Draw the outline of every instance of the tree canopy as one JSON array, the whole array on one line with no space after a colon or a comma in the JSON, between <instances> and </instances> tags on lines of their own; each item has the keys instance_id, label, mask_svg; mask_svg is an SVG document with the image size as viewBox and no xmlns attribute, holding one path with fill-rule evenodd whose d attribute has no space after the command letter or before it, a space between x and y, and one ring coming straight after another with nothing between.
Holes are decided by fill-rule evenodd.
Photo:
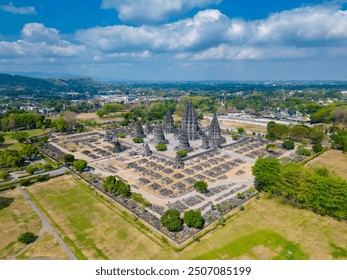
<instances>
[{"instance_id":1,"label":"tree canopy","mask_svg":"<svg viewBox=\"0 0 347 280\"><path fill-rule=\"evenodd\" d=\"M255 176L255 180L257 184L257 189L262 189L266 191L270 191L273 186L277 184L281 170L281 166L278 159L276 158L260 158L259 160L258 158L255 164L252 168L253 175Z\"/></svg>"},{"instance_id":2,"label":"tree canopy","mask_svg":"<svg viewBox=\"0 0 347 280\"><path fill-rule=\"evenodd\" d=\"M80 159L76 160L73 163L73 167L75 170L80 172L84 170L87 166L87 161Z\"/></svg>"},{"instance_id":3,"label":"tree canopy","mask_svg":"<svg viewBox=\"0 0 347 280\"><path fill-rule=\"evenodd\" d=\"M189 227L197 228L198 229L202 228L204 224L204 220L202 216L200 211L193 210L189 210L184 213L184 223Z\"/></svg>"},{"instance_id":4,"label":"tree canopy","mask_svg":"<svg viewBox=\"0 0 347 280\"><path fill-rule=\"evenodd\" d=\"M170 231L177 231L181 229L182 227L183 222L181 218L180 217L180 213L178 210L172 209L171 210L167 210L162 216L161 219L161 223Z\"/></svg>"}]
</instances>

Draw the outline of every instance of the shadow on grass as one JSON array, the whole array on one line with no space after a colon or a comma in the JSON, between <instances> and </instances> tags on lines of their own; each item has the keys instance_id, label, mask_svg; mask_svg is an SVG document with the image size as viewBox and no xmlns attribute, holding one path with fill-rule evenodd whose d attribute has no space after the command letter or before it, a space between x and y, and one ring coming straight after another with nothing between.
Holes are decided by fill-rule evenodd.
<instances>
[{"instance_id":1,"label":"shadow on grass","mask_svg":"<svg viewBox=\"0 0 347 280\"><path fill-rule=\"evenodd\" d=\"M10 206L14 200L14 198L6 197L0 197L0 211Z\"/></svg>"}]
</instances>

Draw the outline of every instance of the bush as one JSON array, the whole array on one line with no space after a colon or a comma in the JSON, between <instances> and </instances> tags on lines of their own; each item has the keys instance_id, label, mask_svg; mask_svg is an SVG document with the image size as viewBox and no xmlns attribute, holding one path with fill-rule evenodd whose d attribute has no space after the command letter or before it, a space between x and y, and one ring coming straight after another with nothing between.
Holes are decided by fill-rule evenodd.
<instances>
[{"instance_id":1,"label":"bush","mask_svg":"<svg viewBox=\"0 0 347 280\"><path fill-rule=\"evenodd\" d=\"M241 210L239 211L244 211L245 210L245 206L244 205L240 205L239 209Z\"/></svg>"},{"instance_id":2,"label":"bush","mask_svg":"<svg viewBox=\"0 0 347 280\"><path fill-rule=\"evenodd\" d=\"M295 145L294 141L290 140L286 140L282 143L282 147L288 150L294 149Z\"/></svg>"},{"instance_id":3,"label":"bush","mask_svg":"<svg viewBox=\"0 0 347 280\"><path fill-rule=\"evenodd\" d=\"M302 146L300 146L297 150L297 154L300 155L307 156L311 156L311 152L307 149Z\"/></svg>"},{"instance_id":4,"label":"bush","mask_svg":"<svg viewBox=\"0 0 347 280\"><path fill-rule=\"evenodd\" d=\"M164 144L159 144L156 146L154 147L159 151L166 151L167 150L167 146Z\"/></svg>"},{"instance_id":5,"label":"bush","mask_svg":"<svg viewBox=\"0 0 347 280\"><path fill-rule=\"evenodd\" d=\"M199 191L201 192L205 192L207 190L208 186L208 184L204 181L196 181L194 184L194 188Z\"/></svg>"},{"instance_id":6,"label":"bush","mask_svg":"<svg viewBox=\"0 0 347 280\"><path fill-rule=\"evenodd\" d=\"M18 238L18 242L24 243L25 244L29 244L35 241L35 235L31 232L24 232L26 233L22 233Z\"/></svg>"},{"instance_id":7,"label":"bush","mask_svg":"<svg viewBox=\"0 0 347 280\"><path fill-rule=\"evenodd\" d=\"M246 132L244 128L240 127L238 128L237 129L237 130L239 134L244 134Z\"/></svg>"},{"instance_id":8,"label":"bush","mask_svg":"<svg viewBox=\"0 0 347 280\"><path fill-rule=\"evenodd\" d=\"M19 181L20 185L23 186L28 186L32 183L30 179L29 178L27 179L23 179Z\"/></svg>"},{"instance_id":9,"label":"bush","mask_svg":"<svg viewBox=\"0 0 347 280\"><path fill-rule=\"evenodd\" d=\"M143 139L138 137L137 138L133 138L133 142L136 143L143 143Z\"/></svg>"},{"instance_id":10,"label":"bush","mask_svg":"<svg viewBox=\"0 0 347 280\"><path fill-rule=\"evenodd\" d=\"M126 136L126 134L125 133L122 133L118 134L118 137L121 138L125 138Z\"/></svg>"},{"instance_id":11,"label":"bush","mask_svg":"<svg viewBox=\"0 0 347 280\"><path fill-rule=\"evenodd\" d=\"M179 150L179 152L178 150L176 154L181 157L186 157L188 154L186 150Z\"/></svg>"},{"instance_id":12,"label":"bush","mask_svg":"<svg viewBox=\"0 0 347 280\"><path fill-rule=\"evenodd\" d=\"M322 152L323 150L323 146L320 144L316 144L312 146L312 150L316 153Z\"/></svg>"},{"instance_id":13,"label":"bush","mask_svg":"<svg viewBox=\"0 0 347 280\"><path fill-rule=\"evenodd\" d=\"M232 138L234 140L238 140L240 137L237 135L233 135Z\"/></svg>"}]
</instances>

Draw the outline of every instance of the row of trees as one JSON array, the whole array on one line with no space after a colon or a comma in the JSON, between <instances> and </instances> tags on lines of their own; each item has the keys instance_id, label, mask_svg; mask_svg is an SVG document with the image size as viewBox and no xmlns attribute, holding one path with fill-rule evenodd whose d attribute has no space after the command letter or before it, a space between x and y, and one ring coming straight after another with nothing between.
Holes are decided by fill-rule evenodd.
<instances>
[{"instance_id":1,"label":"row of trees","mask_svg":"<svg viewBox=\"0 0 347 280\"><path fill-rule=\"evenodd\" d=\"M252 169L258 189L274 195L278 195L283 197L295 206L310 209L322 215L328 215L338 219L347 219L347 182L341 178L333 175L325 168L308 169L297 163L293 163L281 165L277 159L258 159Z\"/></svg>"},{"instance_id":2,"label":"row of trees","mask_svg":"<svg viewBox=\"0 0 347 280\"><path fill-rule=\"evenodd\" d=\"M318 128L311 128L305 125L298 125L290 127L286 125L277 123L271 120L267 125L267 131L266 138L272 140L278 139L283 140L289 138L295 141L302 141L306 139L310 139L313 144L320 143L324 139L325 135L324 131L323 131Z\"/></svg>"},{"instance_id":3,"label":"row of trees","mask_svg":"<svg viewBox=\"0 0 347 280\"><path fill-rule=\"evenodd\" d=\"M71 164L76 171L81 172L87 168L87 161L80 159L75 159L75 156L72 154L66 154L62 156L62 160L65 164L69 165Z\"/></svg>"},{"instance_id":4,"label":"row of trees","mask_svg":"<svg viewBox=\"0 0 347 280\"><path fill-rule=\"evenodd\" d=\"M18 168L24 165L25 159L27 159L32 160L32 159L40 154L39 151L36 146L35 146L31 144L22 144L19 150L15 150L5 149L0 151L0 167L3 168Z\"/></svg>"},{"instance_id":5,"label":"row of trees","mask_svg":"<svg viewBox=\"0 0 347 280\"><path fill-rule=\"evenodd\" d=\"M44 126L50 125L50 124L46 122L44 115L39 114L35 114L21 110L12 110L14 111L10 111L5 114L0 118L0 122L1 130L4 131L10 131L22 129L32 129L41 128Z\"/></svg>"},{"instance_id":6,"label":"row of trees","mask_svg":"<svg viewBox=\"0 0 347 280\"><path fill-rule=\"evenodd\" d=\"M104 190L110 193L124 197L129 198L131 195L131 190L130 185L129 185L125 183L121 180L115 178L115 176L107 176L104 181L102 186Z\"/></svg>"},{"instance_id":7,"label":"row of trees","mask_svg":"<svg viewBox=\"0 0 347 280\"><path fill-rule=\"evenodd\" d=\"M171 210L167 210L162 216L161 219L161 223L170 231L178 231L182 229L183 223L187 225L189 227L200 229L203 227L204 223L205 222L203 217L202 216L200 211L193 210L189 210L184 213L184 215L183 220L180 216L180 212L179 211L174 209L169 209Z\"/></svg>"}]
</instances>

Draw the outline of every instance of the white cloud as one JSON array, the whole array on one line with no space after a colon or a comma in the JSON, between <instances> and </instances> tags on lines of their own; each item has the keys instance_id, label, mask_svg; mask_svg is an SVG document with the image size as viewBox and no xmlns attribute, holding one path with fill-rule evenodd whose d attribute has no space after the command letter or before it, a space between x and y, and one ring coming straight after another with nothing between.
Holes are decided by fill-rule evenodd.
<instances>
[{"instance_id":1,"label":"white cloud","mask_svg":"<svg viewBox=\"0 0 347 280\"><path fill-rule=\"evenodd\" d=\"M124 25L118 25L106 27L97 27L76 32L76 38L92 48L105 53L150 51L154 54L159 53L173 54L177 59L190 58L197 60L208 59L228 59L232 60L251 59L277 59L310 57L316 48L324 49L329 46L329 51L320 53L324 55L331 55L343 52L331 49L344 46L347 41L347 11L342 10L336 6L320 6L304 7L274 14L263 20L246 21L241 19L232 19L223 14L218 10L206 10L198 12L193 18L187 18L172 23L155 26L145 25L135 27Z\"/></svg>"},{"instance_id":2,"label":"white cloud","mask_svg":"<svg viewBox=\"0 0 347 280\"><path fill-rule=\"evenodd\" d=\"M32 14L36 14L36 10L35 7L31 6L21 7L17 7L11 2L10 1L8 5L0 5L0 8L5 11L14 14L27 14L25 15Z\"/></svg>"},{"instance_id":3,"label":"white cloud","mask_svg":"<svg viewBox=\"0 0 347 280\"><path fill-rule=\"evenodd\" d=\"M164 0L166 1L158 0L103 0L101 6L104 9L114 9L118 11L119 17L122 21L126 22L145 23L151 23L162 22L168 19L173 16L181 14L195 8L204 8L209 6L213 4L219 4L224 0Z\"/></svg>"},{"instance_id":4,"label":"white cloud","mask_svg":"<svg viewBox=\"0 0 347 280\"><path fill-rule=\"evenodd\" d=\"M0 57L4 58L8 57L25 56L31 56L44 57L49 56L68 57L80 55L84 52L86 46L80 45L75 45L67 41L62 39L57 29L45 27L43 24L37 23L27 23L23 28L21 32L22 38L23 39L11 42L7 41L0 41Z\"/></svg>"},{"instance_id":5,"label":"white cloud","mask_svg":"<svg viewBox=\"0 0 347 280\"><path fill-rule=\"evenodd\" d=\"M172 23L159 26L151 26L145 25L138 27L134 27L123 25L118 25L106 27L97 27L85 30L81 30L76 33L76 38L88 45L106 52L111 52L129 50L148 50L156 52L167 52L194 49L202 49L225 40L226 30L229 25L229 19L218 10L206 10L198 13L192 18L182 20Z\"/></svg>"}]
</instances>

